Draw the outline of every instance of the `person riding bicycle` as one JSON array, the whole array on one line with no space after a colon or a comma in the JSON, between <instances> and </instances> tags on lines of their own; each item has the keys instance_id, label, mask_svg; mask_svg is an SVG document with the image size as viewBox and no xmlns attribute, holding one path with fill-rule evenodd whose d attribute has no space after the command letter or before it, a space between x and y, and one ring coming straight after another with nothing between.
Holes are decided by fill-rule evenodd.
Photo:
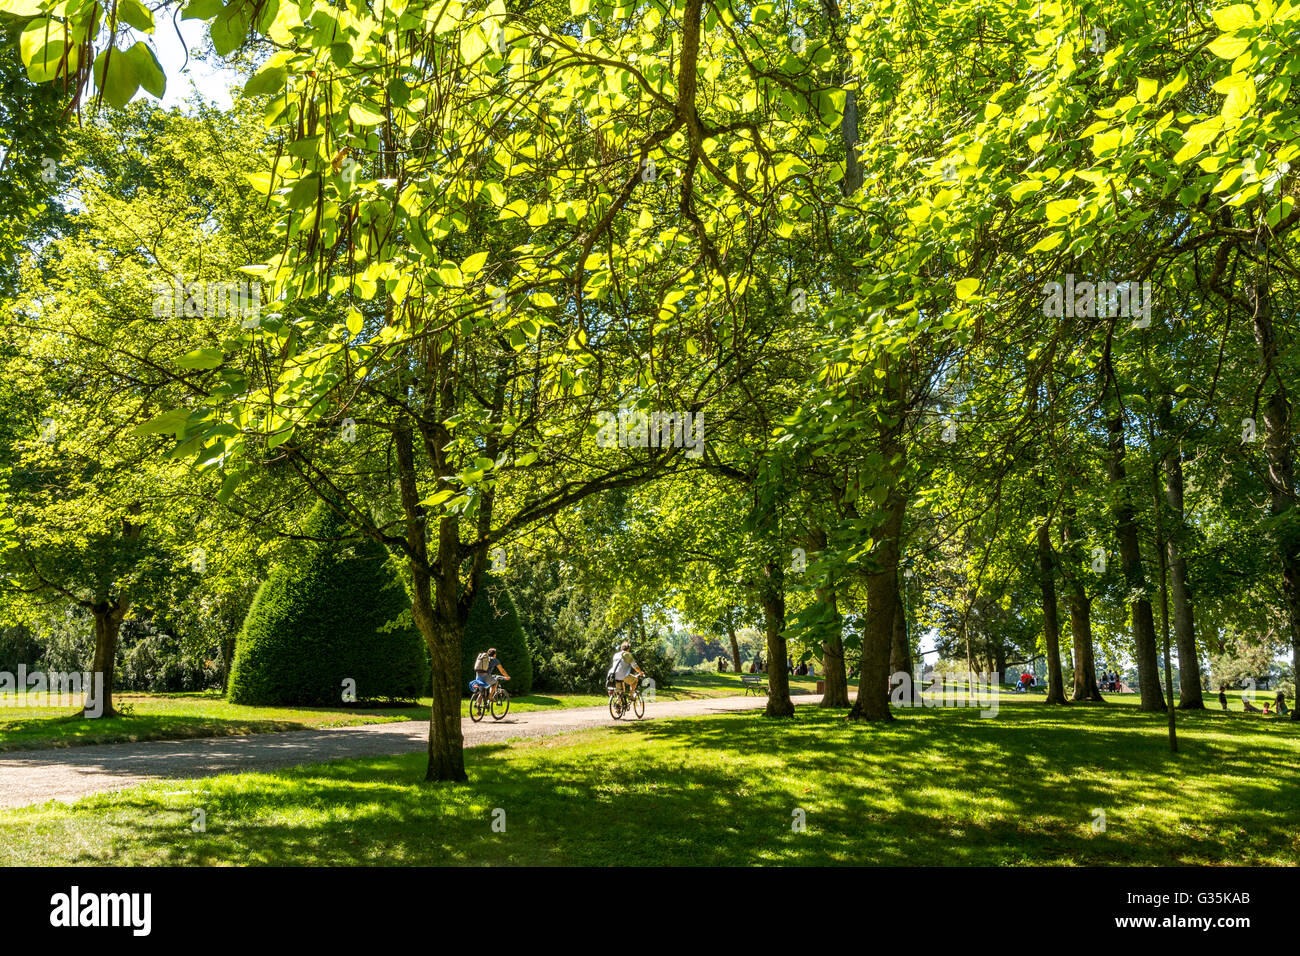
<instances>
[{"instance_id":1,"label":"person riding bicycle","mask_svg":"<svg viewBox=\"0 0 1300 956\"><path fill-rule=\"evenodd\" d=\"M492 648L478 655L474 663L475 679L469 684L471 692L481 690L488 690L497 683L498 678L496 674L490 673L495 669L509 681L510 676L496 656L497 648Z\"/></svg>"},{"instance_id":2,"label":"person riding bicycle","mask_svg":"<svg viewBox=\"0 0 1300 956\"><path fill-rule=\"evenodd\" d=\"M620 683L626 685L629 694L635 693L639 676L644 677L645 673L636 662L630 652L630 643L625 641L618 652L614 656L611 671L616 685Z\"/></svg>"}]
</instances>

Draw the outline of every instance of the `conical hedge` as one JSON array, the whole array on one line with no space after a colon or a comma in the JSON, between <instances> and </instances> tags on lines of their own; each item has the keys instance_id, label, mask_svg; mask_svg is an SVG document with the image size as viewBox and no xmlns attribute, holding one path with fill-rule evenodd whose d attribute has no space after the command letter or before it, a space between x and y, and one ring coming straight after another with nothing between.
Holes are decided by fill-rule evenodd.
<instances>
[{"instance_id":1,"label":"conical hedge","mask_svg":"<svg viewBox=\"0 0 1300 956\"><path fill-rule=\"evenodd\" d=\"M232 703L256 705L289 704L338 706L344 702L345 680L355 681L356 700L415 699L428 693L430 671L426 648L413 623L409 598L383 547L368 539L340 543L307 541L292 559L277 567L258 591L238 638L228 686L228 698ZM344 537L349 531L325 505L318 505L303 525L304 536L327 539Z\"/></svg>"},{"instance_id":2,"label":"conical hedge","mask_svg":"<svg viewBox=\"0 0 1300 956\"><path fill-rule=\"evenodd\" d=\"M480 590L468 618L462 643L462 690L468 695L468 684L474 677L473 663L479 653L493 647L498 651L498 659L513 678L506 686L512 696L520 696L530 692L533 676L532 662L525 635L519 620L516 608L508 590L500 580L485 572L480 585Z\"/></svg>"}]
</instances>

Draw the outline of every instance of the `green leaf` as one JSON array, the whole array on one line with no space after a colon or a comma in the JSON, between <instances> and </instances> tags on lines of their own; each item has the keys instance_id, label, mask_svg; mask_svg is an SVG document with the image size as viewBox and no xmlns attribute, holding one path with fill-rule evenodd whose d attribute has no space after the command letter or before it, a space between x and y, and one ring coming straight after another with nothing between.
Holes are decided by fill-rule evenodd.
<instances>
[{"instance_id":1,"label":"green leaf","mask_svg":"<svg viewBox=\"0 0 1300 956\"><path fill-rule=\"evenodd\" d=\"M177 363L180 367L188 369L212 369L218 367L225 358L220 349L205 347L190 352L178 359Z\"/></svg>"},{"instance_id":2,"label":"green leaf","mask_svg":"<svg viewBox=\"0 0 1300 956\"><path fill-rule=\"evenodd\" d=\"M190 415L190 411L186 409L173 409L135 427L131 432L136 435L142 435L171 433L179 437Z\"/></svg>"},{"instance_id":3,"label":"green leaf","mask_svg":"<svg viewBox=\"0 0 1300 956\"><path fill-rule=\"evenodd\" d=\"M122 108L130 101L139 87L139 79L136 74L134 61L121 50L114 47L109 47L100 53L95 60L93 70L97 88L102 92L104 101L114 108Z\"/></svg>"},{"instance_id":4,"label":"green leaf","mask_svg":"<svg viewBox=\"0 0 1300 956\"><path fill-rule=\"evenodd\" d=\"M1213 11L1212 16L1217 26L1225 33L1232 33L1245 27L1252 26L1258 21L1258 14L1252 4L1235 4L1230 6Z\"/></svg>"},{"instance_id":5,"label":"green leaf","mask_svg":"<svg viewBox=\"0 0 1300 956\"><path fill-rule=\"evenodd\" d=\"M219 503L224 505L229 501L237 487L242 481L245 475L244 471L237 471L227 475L223 481L216 495L216 499Z\"/></svg>"},{"instance_id":6,"label":"green leaf","mask_svg":"<svg viewBox=\"0 0 1300 956\"><path fill-rule=\"evenodd\" d=\"M287 74L285 67L281 66L263 68L246 82L243 91L246 96L279 93L283 88Z\"/></svg>"},{"instance_id":7,"label":"green leaf","mask_svg":"<svg viewBox=\"0 0 1300 956\"><path fill-rule=\"evenodd\" d=\"M225 56L237 50L245 41L249 28L249 22L242 6L229 7L213 20L209 30L214 49L219 56Z\"/></svg>"},{"instance_id":8,"label":"green leaf","mask_svg":"<svg viewBox=\"0 0 1300 956\"><path fill-rule=\"evenodd\" d=\"M1211 53L1222 59L1233 60L1243 52L1252 42L1252 38L1223 35L1210 44L1208 48Z\"/></svg>"},{"instance_id":9,"label":"green leaf","mask_svg":"<svg viewBox=\"0 0 1300 956\"><path fill-rule=\"evenodd\" d=\"M27 68L29 78L35 82L46 82L54 79L59 75L65 50L64 25L45 18L32 20L23 30L19 43L21 57ZM75 47L70 56L67 71L71 72L76 66Z\"/></svg>"},{"instance_id":10,"label":"green leaf","mask_svg":"<svg viewBox=\"0 0 1300 956\"><path fill-rule=\"evenodd\" d=\"M384 122L383 115L359 103L354 102L349 106L348 116L356 124L362 126L372 126Z\"/></svg>"},{"instance_id":11,"label":"green leaf","mask_svg":"<svg viewBox=\"0 0 1300 956\"><path fill-rule=\"evenodd\" d=\"M296 182L289 195L289 203L292 209L303 209L316 203L319 193L319 177L314 173Z\"/></svg>"},{"instance_id":12,"label":"green leaf","mask_svg":"<svg viewBox=\"0 0 1300 956\"><path fill-rule=\"evenodd\" d=\"M445 489L437 492L428 498L421 501L420 504L428 508L435 508L456 495L455 490Z\"/></svg>"},{"instance_id":13,"label":"green leaf","mask_svg":"<svg viewBox=\"0 0 1300 956\"><path fill-rule=\"evenodd\" d=\"M117 9L117 14L119 21L124 22L142 32L151 33L154 29L154 22L152 12L148 9L138 0L118 0Z\"/></svg>"},{"instance_id":14,"label":"green leaf","mask_svg":"<svg viewBox=\"0 0 1300 956\"><path fill-rule=\"evenodd\" d=\"M1010 196L1013 202L1018 202L1026 196L1026 195L1040 191L1044 186L1043 182L1039 180L1026 180L1013 187L1010 192Z\"/></svg>"},{"instance_id":15,"label":"green leaf","mask_svg":"<svg viewBox=\"0 0 1300 956\"><path fill-rule=\"evenodd\" d=\"M36 16L40 13L42 0L0 0L0 12L22 17Z\"/></svg>"},{"instance_id":16,"label":"green leaf","mask_svg":"<svg viewBox=\"0 0 1300 956\"><path fill-rule=\"evenodd\" d=\"M126 53L126 57L130 61L133 73L141 87L154 96L161 99L165 92L166 78L164 72L151 47L143 41L137 41Z\"/></svg>"},{"instance_id":17,"label":"green leaf","mask_svg":"<svg viewBox=\"0 0 1300 956\"><path fill-rule=\"evenodd\" d=\"M221 0L189 0L181 15L181 19L197 19L206 20L211 19L221 13L224 8Z\"/></svg>"},{"instance_id":18,"label":"green leaf","mask_svg":"<svg viewBox=\"0 0 1300 956\"><path fill-rule=\"evenodd\" d=\"M957 282L955 288L957 298L964 301L970 299L977 292L979 285L979 280L975 278L964 278Z\"/></svg>"},{"instance_id":19,"label":"green leaf","mask_svg":"<svg viewBox=\"0 0 1300 956\"><path fill-rule=\"evenodd\" d=\"M463 261L460 268L463 275L468 279L473 279L485 267L489 254L485 251L472 254Z\"/></svg>"}]
</instances>

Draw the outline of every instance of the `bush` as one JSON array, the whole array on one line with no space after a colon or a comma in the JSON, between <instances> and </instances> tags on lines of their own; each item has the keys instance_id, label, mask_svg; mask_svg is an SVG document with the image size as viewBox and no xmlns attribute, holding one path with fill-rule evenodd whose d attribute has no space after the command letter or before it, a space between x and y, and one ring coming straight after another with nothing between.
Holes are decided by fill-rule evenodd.
<instances>
[{"instance_id":1,"label":"bush","mask_svg":"<svg viewBox=\"0 0 1300 956\"><path fill-rule=\"evenodd\" d=\"M507 688L513 696L523 696L531 690L533 681L533 669L528 644L513 600L505 584L493 575L485 573L477 596L467 621L462 642L462 691L468 696L468 683L474 679L473 664L479 653L493 647L498 651L497 658L512 676Z\"/></svg>"},{"instance_id":2,"label":"bush","mask_svg":"<svg viewBox=\"0 0 1300 956\"><path fill-rule=\"evenodd\" d=\"M257 593L237 640L227 693L231 703L260 705L277 704L335 705L342 703L346 680L354 680L357 700L414 699L427 692L431 673L424 643L414 627L408 596L384 549L374 541L309 541L286 563L274 569ZM348 531L326 506L319 504L306 521L302 533L314 539L338 539Z\"/></svg>"}]
</instances>

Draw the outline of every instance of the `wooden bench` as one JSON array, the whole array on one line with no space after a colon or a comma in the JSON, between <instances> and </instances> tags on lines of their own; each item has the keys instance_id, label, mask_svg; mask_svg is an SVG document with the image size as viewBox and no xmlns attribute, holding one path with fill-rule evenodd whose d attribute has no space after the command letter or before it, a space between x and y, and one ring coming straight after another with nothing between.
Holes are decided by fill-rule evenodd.
<instances>
[{"instance_id":1,"label":"wooden bench","mask_svg":"<svg viewBox=\"0 0 1300 956\"><path fill-rule=\"evenodd\" d=\"M742 683L748 696L749 693L767 693L767 688L764 679L764 675L753 674L755 675L742 675Z\"/></svg>"}]
</instances>

